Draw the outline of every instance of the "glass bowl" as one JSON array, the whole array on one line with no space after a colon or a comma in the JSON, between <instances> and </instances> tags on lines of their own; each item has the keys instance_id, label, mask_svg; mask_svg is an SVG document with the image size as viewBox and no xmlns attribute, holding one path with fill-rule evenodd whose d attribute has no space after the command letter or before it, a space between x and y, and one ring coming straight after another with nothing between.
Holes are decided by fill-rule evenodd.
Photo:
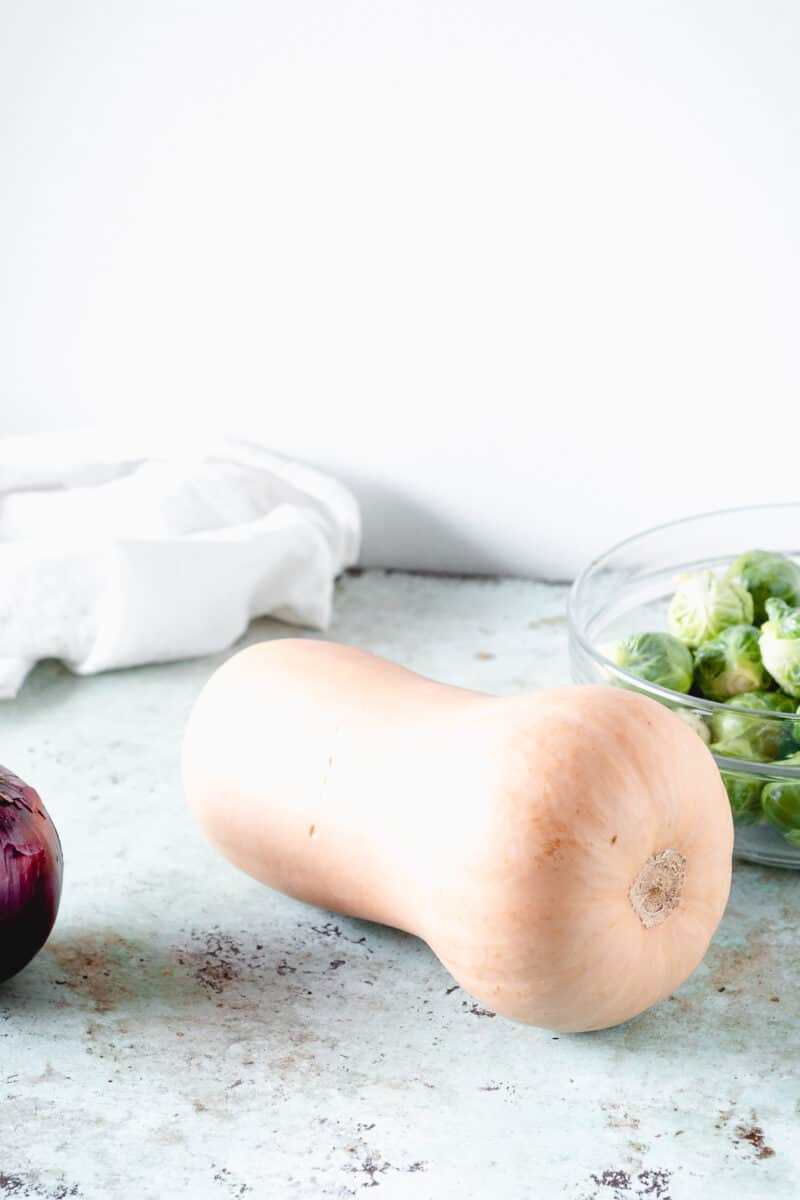
<instances>
[{"instance_id":1,"label":"glass bowl","mask_svg":"<svg viewBox=\"0 0 800 1200\"><path fill-rule=\"evenodd\" d=\"M642 680L606 659L598 647L637 632L667 630L667 608L680 574L705 568L722 571L743 552L754 549L777 551L800 562L800 503L782 503L713 512L659 526L616 545L587 566L574 582L568 601L568 620L572 676L576 682L616 684L637 690L666 705L690 722L707 743L715 740L715 724L722 714L741 722L741 733L759 746L765 761L714 754L731 801L735 825L735 853L739 858L770 865L800 868L800 832L793 834L783 815L787 809L774 799L792 793L800 806L800 764L782 764L781 758L800 749L800 714L740 709L692 695L685 695ZM766 811L763 806L764 788L772 782Z\"/></svg>"}]
</instances>

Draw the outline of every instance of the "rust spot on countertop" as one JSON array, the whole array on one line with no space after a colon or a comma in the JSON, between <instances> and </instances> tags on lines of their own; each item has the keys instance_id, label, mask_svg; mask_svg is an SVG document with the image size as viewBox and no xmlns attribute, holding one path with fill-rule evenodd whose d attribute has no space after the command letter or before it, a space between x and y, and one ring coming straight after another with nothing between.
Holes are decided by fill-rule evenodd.
<instances>
[{"instance_id":1,"label":"rust spot on countertop","mask_svg":"<svg viewBox=\"0 0 800 1200\"><path fill-rule=\"evenodd\" d=\"M282 1057L274 1059L270 1064L271 1069L277 1072L282 1073L293 1070L297 1065L295 1057L291 1053Z\"/></svg>"},{"instance_id":2,"label":"rust spot on countertop","mask_svg":"<svg viewBox=\"0 0 800 1200\"><path fill-rule=\"evenodd\" d=\"M70 942L54 939L45 947L64 975L64 979L57 981L66 985L71 991L92 1001L95 1010L101 1013L110 1012L129 998L128 975L129 963L139 956L137 947L125 939L113 933L85 935Z\"/></svg>"},{"instance_id":3,"label":"rust spot on countertop","mask_svg":"<svg viewBox=\"0 0 800 1200\"><path fill-rule=\"evenodd\" d=\"M764 1131L760 1125L740 1123L735 1129L734 1144L743 1141L749 1143L753 1148L756 1160L763 1160L774 1156L776 1151L766 1143Z\"/></svg>"},{"instance_id":4,"label":"rust spot on countertop","mask_svg":"<svg viewBox=\"0 0 800 1200\"><path fill-rule=\"evenodd\" d=\"M755 1159L759 1161L776 1156L773 1148L767 1144L765 1134L756 1111L751 1108L749 1121L739 1120L733 1131L733 1144L739 1146L744 1142L753 1149ZM719 1110L719 1119L715 1126L718 1130L726 1127L734 1116L736 1105L731 1101L728 1107Z\"/></svg>"},{"instance_id":5,"label":"rust spot on countertop","mask_svg":"<svg viewBox=\"0 0 800 1200\"><path fill-rule=\"evenodd\" d=\"M762 975L772 972L771 964L775 957L775 931L763 924L749 930L744 944L726 944L713 941L705 959L711 973L711 982L717 991L739 992L744 989L754 991L753 985L760 984Z\"/></svg>"},{"instance_id":6,"label":"rust spot on countertop","mask_svg":"<svg viewBox=\"0 0 800 1200\"><path fill-rule=\"evenodd\" d=\"M617 1103L611 1103L601 1106L606 1113L606 1120L609 1127L621 1129L628 1129L632 1131L638 1130L640 1123L639 1119L630 1115Z\"/></svg>"}]
</instances>

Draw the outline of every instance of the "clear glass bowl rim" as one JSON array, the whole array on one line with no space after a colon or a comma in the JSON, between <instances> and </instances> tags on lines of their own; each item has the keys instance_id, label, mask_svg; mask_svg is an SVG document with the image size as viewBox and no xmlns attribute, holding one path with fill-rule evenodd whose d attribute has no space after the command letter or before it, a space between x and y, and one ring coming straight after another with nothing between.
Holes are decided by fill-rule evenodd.
<instances>
[{"instance_id":1,"label":"clear glass bowl rim","mask_svg":"<svg viewBox=\"0 0 800 1200\"><path fill-rule=\"evenodd\" d=\"M735 711L756 716L763 720L800 721L800 712L788 713L750 709L678 692L644 680L619 667L601 653L588 638L577 617L577 611L583 592L593 573L611 560L616 554L653 534L710 518L781 509L800 509L800 501L783 501L712 510L661 523L640 531L616 543L593 559L579 572L570 588L567 600L567 621L569 633L591 660L600 665L607 674L617 677L637 691L648 694L661 701L710 714ZM715 755L722 769L747 773L756 772L795 779L800 777L800 767L788 765L781 766L780 761L758 763L750 759L736 759Z\"/></svg>"}]
</instances>

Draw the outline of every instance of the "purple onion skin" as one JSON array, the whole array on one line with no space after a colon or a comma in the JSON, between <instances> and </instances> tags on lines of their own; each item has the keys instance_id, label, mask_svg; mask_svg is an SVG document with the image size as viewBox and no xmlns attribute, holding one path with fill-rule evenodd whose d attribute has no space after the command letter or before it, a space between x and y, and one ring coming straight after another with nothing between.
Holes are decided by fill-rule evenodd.
<instances>
[{"instance_id":1,"label":"purple onion skin","mask_svg":"<svg viewBox=\"0 0 800 1200\"><path fill-rule=\"evenodd\" d=\"M0 766L0 982L16 974L33 958L47 940L56 918L62 887L63 857L59 836L37 792L8 770Z\"/></svg>"}]
</instances>

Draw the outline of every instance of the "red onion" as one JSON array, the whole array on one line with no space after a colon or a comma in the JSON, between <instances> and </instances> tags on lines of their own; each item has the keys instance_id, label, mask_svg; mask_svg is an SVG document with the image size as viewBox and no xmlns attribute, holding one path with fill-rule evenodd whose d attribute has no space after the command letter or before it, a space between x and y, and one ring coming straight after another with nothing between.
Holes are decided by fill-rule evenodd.
<instances>
[{"instance_id":1,"label":"red onion","mask_svg":"<svg viewBox=\"0 0 800 1200\"><path fill-rule=\"evenodd\" d=\"M63 860L59 836L37 792L8 770L0 766L0 981L7 979L23 968L43 946L54 924L61 892Z\"/></svg>"}]
</instances>

